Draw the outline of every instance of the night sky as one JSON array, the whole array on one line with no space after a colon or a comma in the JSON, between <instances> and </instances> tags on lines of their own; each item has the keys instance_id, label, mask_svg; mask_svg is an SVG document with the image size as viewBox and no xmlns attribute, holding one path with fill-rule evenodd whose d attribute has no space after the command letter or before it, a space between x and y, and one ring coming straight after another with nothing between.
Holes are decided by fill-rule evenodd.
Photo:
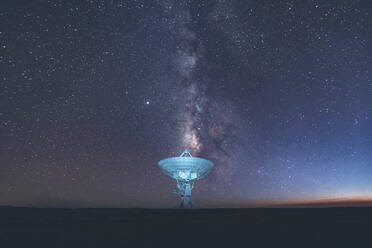
<instances>
[{"instance_id":1,"label":"night sky","mask_svg":"<svg viewBox=\"0 0 372 248\"><path fill-rule=\"evenodd\" d=\"M219 1L93 1L25 1L2 0L0 4L0 136L0 205L51 207L175 207L179 199L173 192L176 182L160 172L157 162L166 157L179 156L185 148L190 148L192 155L207 158L216 165L210 175L195 184L192 197L199 207L245 207L271 204L344 199L351 200L372 200L372 2L368 0L300 1L223 0Z\"/></svg>"}]
</instances>

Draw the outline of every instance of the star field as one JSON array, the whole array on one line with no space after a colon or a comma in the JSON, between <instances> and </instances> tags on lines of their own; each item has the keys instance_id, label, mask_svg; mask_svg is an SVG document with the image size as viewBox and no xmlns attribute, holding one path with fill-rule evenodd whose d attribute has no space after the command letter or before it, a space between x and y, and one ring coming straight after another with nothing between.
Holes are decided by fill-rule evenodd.
<instances>
[{"instance_id":1,"label":"star field","mask_svg":"<svg viewBox=\"0 0 372 248\"><path fill-rule=\"evenodd\" d=\"M372 197L372 79L371 71L372 40L372 5L370 1L236 1L171 1L11 1L0 2L0 62L1 66L0 121L0 205L55 207L173 207L178 199L172 192L175 182L161 173L156 163L163 158L180 155L185 148L190 148L192 154L212 160L216 166L210 175L195 184L193 196L200 207L239 207L337 198L368 199Z\"/></svg>"}]
</instances>

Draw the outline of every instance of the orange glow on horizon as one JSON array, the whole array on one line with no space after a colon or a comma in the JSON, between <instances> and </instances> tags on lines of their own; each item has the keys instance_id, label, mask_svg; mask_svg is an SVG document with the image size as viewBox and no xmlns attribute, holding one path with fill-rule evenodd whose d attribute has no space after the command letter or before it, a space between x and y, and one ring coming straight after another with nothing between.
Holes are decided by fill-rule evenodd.
<instances>
[{"instance_id":1,"label":"orange glow on horizon","mask_svg":"<svg viewBox=\"0 0 372 248\"><path fill-rule=\"evenodd\" d=\"M263 207L302 207L300 206L307 207L322 207L345 206L372 206L372 196L347 196L343 197L324 198L312 199L290 200L268 201L259 203Z\"/></svg>"}]
</instances>

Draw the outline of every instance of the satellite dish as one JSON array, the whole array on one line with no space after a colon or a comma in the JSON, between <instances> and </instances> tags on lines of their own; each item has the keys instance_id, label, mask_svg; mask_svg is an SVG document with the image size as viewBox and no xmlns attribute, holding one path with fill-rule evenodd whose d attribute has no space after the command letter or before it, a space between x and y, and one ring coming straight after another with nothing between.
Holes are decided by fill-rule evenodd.
<instances>
[{"instance_id":1,"label":"satellite dish","mask_svg":"<svg viewBox=\"0 0 372 248\"><path fill-rule=\"evenodd\" d=\"M172 157L164 159L158 162L158 165L161 169L163 173L171 177L177 181L177 187L176 194L180 195L181 199L180 208L192 208L194 205L191 200L191 192L194 186L195 181L200 179L208 175L214 166L214 165L211 161L201 158L197 157L193 157L187 149L178 157Z\"/></svg>"}]
</instances>

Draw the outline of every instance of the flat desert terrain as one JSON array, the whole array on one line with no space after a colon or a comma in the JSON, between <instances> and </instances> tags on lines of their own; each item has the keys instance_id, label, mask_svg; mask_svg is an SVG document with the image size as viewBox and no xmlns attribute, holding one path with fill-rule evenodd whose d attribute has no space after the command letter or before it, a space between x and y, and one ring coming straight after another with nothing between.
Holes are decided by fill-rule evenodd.
<instances>
[{"instance_id":1,"label":"flat desert terrain","mask_svg":"<svg viewBox=\"0 0 372 248\"><path fill-rule=\"evenodd\" d=\"M286 247L290 246L299 247L372 247L372 208L321 208L309 209L305 208L219 209L194 209L190 210L172 209L55 209L4 207L0 207L0 248L17 247L128 247Z\"/></svg>"}]
</instances>

